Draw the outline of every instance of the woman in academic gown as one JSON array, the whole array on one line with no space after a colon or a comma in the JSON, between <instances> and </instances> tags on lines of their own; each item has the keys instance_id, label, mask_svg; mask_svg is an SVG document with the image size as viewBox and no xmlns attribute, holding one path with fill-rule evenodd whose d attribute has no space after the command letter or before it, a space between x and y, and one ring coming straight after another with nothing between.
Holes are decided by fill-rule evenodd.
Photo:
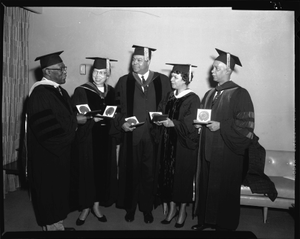
<instances>
[{"instance_id":1,"label":"woman in academic gown","mask_svg":"<svg viewBox=\"0 0 300 239\"><path fill-rule=\"evenodd\" d=\"M171 82L173 90L159 107L162 113L167 115L167 118L155 122L163 127L161 139L158 154L160 165L158 176L158 193L164 205L169 205L166 217L161 223L164 224L169 224L173 219L177 217L175 227L179 228L183 227L187 217L186 208L187 203L191 203L193 199L193 182L196 166L198 138L198 132L193 125L193 120L196 119L197 110L200 105L200 98L192 90L188 88L192 78L190 71L191 65L184 65L174 64L171 76ZM179 211L177 208L179 205Z\"/></svg>"},{"instance_id":2,"label":"woman in academic gown","mask_svg":"<svg viewBox=\"0 0 300 239\"><path fill-rule=\"evenodd\" d=\"M111 73L110 62L116 60L98 58L86 58L95 60L92 69L92 82L88 82L76 88L72 97L73 103L77 108L80 113L80 106L87 104L91 111L99 111L96 115L92 115L90 120L85 124L78 127L76 138L76 143L74 148L73 175L78 180L75 187L78 191L78 209L82 211L76 222L77 225L82 225L90 212L91 211L98 220L105 223L107 219L98 206L109 206L115 203L117 191L117 173L116 150L116 139L113 134L113 119L100 117L104 112L106 106L114 106L115 96L114 88L106 83Z\"/></svg>"}]
</instances>

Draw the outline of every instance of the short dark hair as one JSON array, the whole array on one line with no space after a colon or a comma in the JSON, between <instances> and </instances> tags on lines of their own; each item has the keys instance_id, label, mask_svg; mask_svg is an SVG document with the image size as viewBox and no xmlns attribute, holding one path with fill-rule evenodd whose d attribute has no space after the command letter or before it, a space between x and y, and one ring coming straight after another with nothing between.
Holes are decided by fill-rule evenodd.
<instances>
[{"instance_id":1,"label":"short dark hair","mask_svg":"<svg viewBox=\"0 0 300 239\"><path fill-rule=\"evenodd\" d=\"M193 73L191 73L191 79L189 79L189 75L185 72L180 71L176 70L174 71L172 71L172 73L179 74L181 74L182 78L186 85L187 85L192 81L193 77Z\"/></svg>"}]
</instances>

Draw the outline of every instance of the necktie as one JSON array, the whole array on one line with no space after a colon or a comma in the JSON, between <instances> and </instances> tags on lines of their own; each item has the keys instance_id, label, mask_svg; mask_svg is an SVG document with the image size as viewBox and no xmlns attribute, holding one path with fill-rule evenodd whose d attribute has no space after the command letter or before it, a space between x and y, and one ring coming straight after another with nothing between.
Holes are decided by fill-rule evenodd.
<instances>
[{"instance_id":1,"label":"necktie","mask_svg":"<svg viewBox=\"0 0 300 239\"><path fill-rule=\"evenodd\" d=\"M143 85L147 84L146 83L146 81L144 77L144 76L141 76Z\"/></svg>"},{"instance_id":2,"label":"necktie","mask_svg":"<svg viewBox=\"0 0 300 239\"><path fill-rule=\"evenodd\" d=\"M57 87L57 88L60 94L63 95L62 91L60 86Z\"/></svg>"},{"instance_id":3,"label":"necktie","mask_svg":"<svg viewBox=\"0 0 300 239\"><path fill-rule=\"evenodd\" d=\"M141 75L142 81L143 86L142 87L145 94L147 92L147 88L146 81L143 75L142 77Z\"/></svg>"},{"instance_id":4,"label":"necktie","mask_svg":"<svg viewBox=\"0 0 300 239\"><path fill-rule=\"evenodd\" d=\"M221 91L217 91L217 93L214 98L212 102L212 107L214 104L221 94Z\"/></svg>"}]
</instances>

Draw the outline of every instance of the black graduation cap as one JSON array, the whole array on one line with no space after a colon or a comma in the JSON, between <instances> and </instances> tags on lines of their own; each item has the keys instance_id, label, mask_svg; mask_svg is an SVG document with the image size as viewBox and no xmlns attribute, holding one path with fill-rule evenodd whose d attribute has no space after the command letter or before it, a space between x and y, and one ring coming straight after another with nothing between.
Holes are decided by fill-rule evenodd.
<instances>
[{"instance_id":1,"label":"black graduation cap","mask_svg":"<svg viewBox=\"0 0 300 239\"><path fill-rule=\"evenodd\" d=\"M145 60L151 59L151 57L152 51L156 51L156 49L143 46L134 45L131 47L135 48L133 55L143 55L145 58Z\"/></svg>"},{"instance_id":2,"label":"black graduation cap","mask_svg":"<svg viewBox=\"0 0 300 239\"><path fill-rule=\"evenodd\" d=\"M58 52L57 52L41 56L36 58L35 61L36 61L40 60L40 64L42 69L47 67L53 65L63 62L60 56L59 55L64 51L60 51Z\"/></svg>"},{"instance_id":3,"label":"black graduation cap","mask_svg":"<svg viewBox=\"0 0 300 239\"><path fill-rule=\"evenodd\" d=\"M220 50L216 48L216 52L217 51L219 55L215 60L221 61L222 62L228 66L233 70L234 70L235 63L236 64L240 66L242 66L242 65L238 57L227 52Z\"/></svg>"},{"instance_id":4,"label":"black graduation cap","mask_svg":"<svg viewBox=\"0 0 300 239\"><path fill-rule=\"evenodd\" d=\"M95 57L86 57L86 59L90 59L94 60L94 62L93 67L97 69L107 69L108 72L110 69L110 62L117 62L117 60L107 58Z\"/></svg>"},{"instance_id":5,"label":"black graduation cap","mask_svg":"<svg viewBox=\"0 0 300 239\"><path fill-rule=\"evenodd\" d=\"M183 64L169 63L165 63L168 65L173 65L173 67L172 71L179 71L185 73L189 75L189 81L191 81L191 67L197 67L197 66L189 64Z\"/></svg>"}]
</instances>

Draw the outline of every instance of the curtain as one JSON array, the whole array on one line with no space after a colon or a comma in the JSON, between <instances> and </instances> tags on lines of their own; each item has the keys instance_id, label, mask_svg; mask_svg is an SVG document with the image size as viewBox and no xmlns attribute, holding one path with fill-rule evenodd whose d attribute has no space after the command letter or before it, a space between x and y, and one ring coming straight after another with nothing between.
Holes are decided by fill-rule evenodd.
<instances>
[{"instance_id":1,"label":"curtain","mask_svg":"<svg viewBox=\"0 0 300 239\"><path fill-rule=\"evenodd\" d=\"M29 88L29 62L28 49L29 27L29 16L30 12L20 7L4 7L3 26L3 56L2 87L2 143L3 165L19 160L19 156L22 131L24 122L23 118L24 112L23 114L24 103L28 94ZM3 189L4 197L7 192L16 190L20 185L20 178L18 175L6 174L3 169Z\"/></svg>"}]
</instances>

